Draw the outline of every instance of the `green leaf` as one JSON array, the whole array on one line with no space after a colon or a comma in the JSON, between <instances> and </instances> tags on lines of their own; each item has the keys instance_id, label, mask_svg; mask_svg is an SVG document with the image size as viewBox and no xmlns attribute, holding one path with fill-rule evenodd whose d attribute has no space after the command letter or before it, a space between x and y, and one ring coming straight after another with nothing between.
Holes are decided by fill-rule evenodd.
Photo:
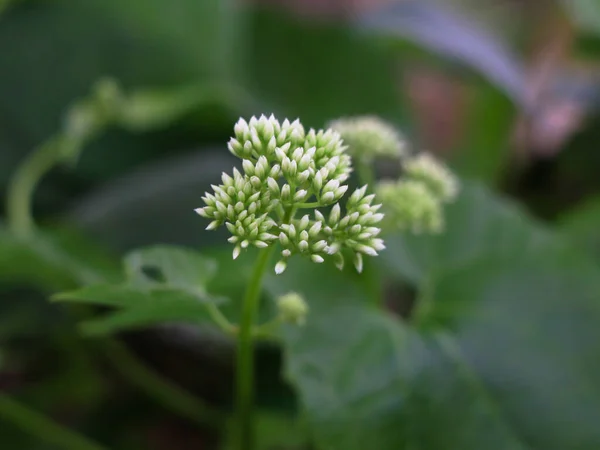
<instances>
[{"instance_id":1,"label":"green leaf","mask_svg":"<svg viewBox=\"0 0 600 450\"><path fill-rule=\"evenodd\" d=\"M67 230L39 231L31 237L26 239L17 238L0 224L0 281L4 282L15 283L21 282L32 283L46 290L64 289L83 284L87 284L118 280L118 262L97 246L78 234Z\"/></svg>"},{"instance_id":2,"label":"green leaf","mask_svg":"<svg viewBox=\"0 0 600 450\"><path fill-rule=\"evenodd\" d=\"M205 294L206 284L215 276L217 269L215 261L207 258L196 252L181 247L169 246L155 246L131 252L125 257L125 268L129 282L134 285L149 286L164 284L169 287L179 289L201 297ZM162 281L155 281L146 271L152 269L157 270Z\"/></svg>"},{"instance_id":3,"label":"green leaf","mask_svg":"<svg viewBox=\"0 0 600 450\"><path fill-rule=\"evenodd\" d=\"M394 54L371 39L359 36L349 27L336 24L309 24L281 13L259 11L251 22L252 46L248 53L251 57L248 61L250 90L263 101L267 110L274 110L283 116L300 117L306 126L322 127L325 122L343 115L368 113L377 114L392 120L403 116L402 105L397 92L397 80L394 71L397 61Z\"/></svg>"},{"instance_id":4,"label":"green leaf","mask_svg":"<svg viewBox=\"0 0 600 450\"><path fill-rule=\"evenodd\" d=\"M575 242L595 256L597 260L600 260L600 197L593 197L582 204L563 214L559 219L559 228Z\"/></svg>"},{"instance_id":5,"label":"green leaf","mask_svg":"<svg viewBox=\"0 0 600 450\"><path fill-rule=\"evenodd\" d=\"M509 260L515 260L544 246L561 246L561 241L543 226L535 221L520 207L503 199L494 196L482 186L472 183L464 183L458 200L445 208L446 228L438 235L416 235L409 233L399 233L385 237L387 249L381 254L381 259L391 274L414 284L418 284L434 273L466 264L478 259L492 256Z\"/></svg>"},{"instance_id":6,"label":"green leaf","mask_svg":"<svg viewBox=\"0 0 600 450\"><path fill-rule=\"evenodd\" d=\"M472 87L467 114L467 127L469 132L465 133L464 140L459 141L452 153L452 168L463 178L481 180L489 184L495 184L501 181L509 162L511 155L509 142L511 138L517 111L514 104L507 99L502 93L489 85Z\"/></svg>"},{"instance_id":7,"label":"green leaf","mask_svg":"<svg viewBox=\"0 0 600 450\"><path fill-rule=\"evenodd\" d=\"M89 335L102 335L114 333L119 331L170 322L183 322L202 325L208 323L210 318L209 308L223 300L207 294L206 285L216 273L216 262L188 249L172 246L156 246L131 252L125 259L125 266L127 279L124 284L104 284L87 286L74 291L57 294L53 298L58 301L100 305L116 308L116 310L102 317L82 323L82 330Z\"/></svg>"},{"instance_id":8,"label":"green leaf","mask_svg":"<svg viewBox=\"0 0 600 450\"><path fill-rule=\"evenodd\" d=\"M423 449L471 450L488 449L596 449L600 444L600 432L596 425L600 419L600 363L596 356L600 350L600 272L576 253L565 252L557 253L553 250L507 264L497 259L475 261L433 280L424 320L416 325L408 325L382 312L372 310L342 296L320 295L315 289L310 298L311 314L305 327L287 328L284 334L287 376L298 390L303 408L320 448L342 450L373 448L380 450Z\"/></svg>"},{"instance_id":9,"label":"green leaf","mask_svg":"<svg viewBox=\"0 0 600 450\"><path fill-rule=\"evenodd\" d=\"M600 6L596 0L562 0L562 4L578 27L583 30L600 36Z\"/></svg>"}]
</instances>

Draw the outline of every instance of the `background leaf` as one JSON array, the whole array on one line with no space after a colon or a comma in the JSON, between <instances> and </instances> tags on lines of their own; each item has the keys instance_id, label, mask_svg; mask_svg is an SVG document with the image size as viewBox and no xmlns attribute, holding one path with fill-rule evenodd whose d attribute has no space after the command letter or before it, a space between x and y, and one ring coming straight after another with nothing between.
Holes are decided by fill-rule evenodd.
<instances>
[{"instance_id":1,"label":"background leaf","mask_svg":"<svg viewBox=\"0 0 600 450\"><path fill-rule=\"evenodd\" d=\"M209 324L210 314L207 307L223 301L206 294L206 283L216 274L216 266L215 262L187 249L175 247L158 246L131 252L125 259L127 279L125 284L87 286L74 291L54 295L55 300L115 307L117 310L100 318L90 320L82 324L82 330L89 335L109 334L128 329L146 327L152 325L171 322L182 322L194 324ZM148 273L151 268L157 272Z\"/></svg>"},{"instance_id":2,"label":"background leaf","mask_svg":"<svg viewBox=\"0 0 600 450\"><path fill-rule=\"evenodd\" d=\"M381 256L390 273L416 285L432 274L466 264L474 260L492 256L509 260L519 259L527 253L546 246L561 246L560 241L543 225L534 221L522 208L492 195L487 189L478 184L465 182L462 187L458 200L445 208L446 228L440 235L414 235L407 232L386 237L387 250Z\"/></svg>"},{"instance_id":3,"label":"background leaf","mask_svg":"<svg viewBox=\"0 0 600 450\"><path fill-rule=\"evenodd\" d=\"M508 264L496 259L475 261L433 279L428 308L417 325L412 326L370 309L343 295L332 297L311 289L309 300L311 312L305 328L288 328L283 336L286 350L286 374L299 390L304 411L321 447L357 450L373 444L378 449L441 448L463 450L486 448L498 449L563 448L592 449L600 444L600 434L594 424L600 416L599 364L593 355L597 353L600 285L597 271L586 259L571 253L542 253ZM342 289L348 281L339 278L328 281ZM312 274L317 280L319 270Z\"/></svg>"},{"instance_id":4,"label":"background leaf","mask_svg":"<svg viewBox=\"0 0 600 450\"><path fill-rule=\"evenodd\" d=\"M357 21L360 28L372 33L382 34L412 41L421 47L468 66L488 79L516 103L522 103L525 97L525 86L524 73L520 62L508 49L504 44L474 24L440 5L431 2L410 0L387 2L381 7L371 9Z\"/></svg>"},{"instance_id":5,"label":"background leaf","mask_svg":"<svg viewBox=\"0 0 600 450\"><path fill-rule=\"evenodd\" d=\"M45 289L59 289L80 284L86 284L118 279L118 265L109 252L84 238L80 234L65 230L35 233L30 239L19 239L0 225L0 279L14 283L18 281L34 283Z\"/></svg>"}]
</instances>

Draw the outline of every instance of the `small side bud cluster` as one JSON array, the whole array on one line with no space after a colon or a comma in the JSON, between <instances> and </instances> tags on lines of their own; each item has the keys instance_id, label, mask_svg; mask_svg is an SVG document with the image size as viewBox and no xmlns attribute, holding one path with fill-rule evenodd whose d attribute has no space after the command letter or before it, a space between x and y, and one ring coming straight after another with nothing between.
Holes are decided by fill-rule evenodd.
<instances>
[{"instance_id":1,"label":"small side bud cluster","mask_svg":"<svg viewBox=\"0 0 600 450\"><path fill-rule=\"evenodd\" d=\"M359 116L355 117L344 118L333 121L329 124L330 128L338 132L342 137L352 157L362 160L366 163L370 163L374 159L379 157L388 158L399 158L405 155L405 144L397 130L391 125L376 117L372 116Z\"/></svg>"},{"instance_id":2,"label":"small side bud cluster","mask_svg":"<svg viewBox=\"0 0 600 450\"><path fill-rule=\"evenodd\" d=\"M306 317L309 311L309 307L303 297L296 293L292 292L278 298L277 303L277 307L281 320L287 323L298 325L305 325Z\"/></svg>"},{"instance_id":3,"label":"small side bud cluster","mask_svg":"<svg viewBox=\"0 0 600 450\"><path fill-rule=\"evenodd\" d=\"M433 195L443 202L450 202L454 200L458 193L458 183L455 176L441 163L428 153L421 153L409 159L404 164L404 174L408 179L421 182L426 185Z\"/></svg>"},{"instance_id":4,"label":"small side bud cluster","mask_svg":"<svg viewBox=\"0 0 600 450\"><path fill-rule=\"evenodd\" d=\"M399 181L384 181L379 183L376 189L378 195L383 201L387 215L384 227L391 229L409 230L415 233L437 233L442 231L444 225L443 214L443 204L453 201L457 196L459 187L456 177L442 164L429 154L423 153L405 160L403 176Z\"/></svg>"},{"instance_id":5,"label":"small side bud cluster","mask_svg":"<svg viewBox=\"0 0 600 450\"><path fill-rule=\"evenodd\" d=\"M383 227L390 229L408 230L417 234L424 233L438 233L443 229L442 210L440 202L427 188L423 183L408 180L408 181L402 180L398 181L385 181L378 184L377 193L386 206L387 216Z\"/></svg>"},{"instance_id":6,"label":"small side bud cluster","mask_svg":"<svg viewBox=\"0 0 600 450\"><path fill-rule=\"evenodd\" d=\"M282 248L280 261L275 265L275 272L279 274L285 271L289 257L297 254L309 257L314 263L323 263L328 256L333 256L338 267L344 265L343 248L352 251L356 268L362 271L362 255L374 256L386 247L378 236L380 232L378 225L384 215L378 211L382 205L373 205L374 195L367 195L367 186L358 189L348 199L343 217L340 202L349 189L346 183L352 171L352 162L340 134L332 130L306 130L298 120L280 122L273 117L252 118L247 122L241 118L234 127L235 136L228 144L229 151L242 160L243 173L234 168L233 177L223 173L223 184L212 186L214 193L207 193L202 199L206 205L195 212L212 221L206 229L212 230L224 224L233 235L228 240L235 245L233 256L237 257L241 251L251 245L264 249L278 242ZM332 207L328 219L318 210L322 207ZM312 209L314 214L305 213L296 219L297 210Z\"/></svg>"}]
</instances>

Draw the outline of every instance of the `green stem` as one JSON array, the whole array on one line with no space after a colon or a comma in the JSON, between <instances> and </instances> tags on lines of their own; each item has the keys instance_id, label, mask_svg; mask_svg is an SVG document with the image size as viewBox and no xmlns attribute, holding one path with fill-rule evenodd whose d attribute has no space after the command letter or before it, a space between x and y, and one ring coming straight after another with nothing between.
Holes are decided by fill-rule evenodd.
<instances>
[{"instance_id":1,"label":"green stem","mask_svg":"<svg viewBox=\"0 0 600 450\"><path fill-rule=\"evenodd\" d=\"M228 334L235 334L237 331L237 327L231 323L216 305L210 303L206 305L209 315L214 323L224 332Z\"/></svg>"},{"instance_id":2,"label":"green stem","mask_svg":"<svg viewBox=\"0 0 600 450\"><path fill-rule=\"evenodd\" d=\"M297 203L292 205L288 205L288 206L292 206L298 209L305 209L316 208L322 205L318 202L309 202L307 203Z\"/></svg>"},{"instance_id":3,"label":"green stem","mask_svg":"<svg viewBox=\"0 0 600 450\"><path fill-rule=\"evenodd\" d=\"M238 432L238 450L254 450L254 427L253 418L254 396L254 365L253 326L257 314L261 292L262 280L272 253L273 246L260 251L249 283L247 287L242 307L242 312L238 336L236 377L237 410L239 427Z\"/></svg>"},{"instance_id":4,"label":"green stem","mask_svg":"<svg viewBox=\"0 0 600 450\"><path fill-rule=\"evenodd\" d=\"M22 237L26 237L32 234L35 226L32 214L32 208L33 194L38 184L45 174L51 170L57 162L59 156L58 151L59 151L56 139L52 139L28 155L25 161L19 166L14 174L8 187L7 198L7 217L9 228L14 235Z\"/></svg>"},{"instance_id":5,"label":"green stem","mask_svg":"<svg viewBox=\"0 0 600 450\"><path fill-rule=\"evenodd\" d=\"M135 380L136 386L170 410L202 426L210 425L216 427L222 426L225 419L221 414L214 411L183 389L165 379L142 363L119 341L112 339L101 340L101 349L119 372L128 380Z\"/></svg>"},{"instance_id":6,"label":"green stem","mask_svg":"<svg viewBox=\"0 0 600 450\"><path fill-rule=\"evenodd\" d=\"M158 402L174 412L202 424L213 424L220 423L219 413L212 411L199 400L150 369L125 347L117 341L106 339L97 341L101 350L129 383L147 394ZM12 178L7 193L7 218L12 234L26 239L35 233L35 224L31 207L33 194L40 181L49 170L61 159L60 148L60 138L55 137L33 151L19 167Z\"/></svg>"},{"instance_id":7,"label":"green stem","mask_svg":"<svg viewBox=\"0 0 600 450\"><path fill-rule=\"evenodd\" d=\"M278 316L273 319L254 328L253 332L253 336L258 339L270 339L274 337L275 333L284 322L283 322L282 318Z\"/></svg>"},{"instance_id":8,"label":"green stem","mask_svg":"<svg viewBox=\"0 0 600 450\"><path fill-rule=\"evenodd\" d=\"M106 450L104 447L50 420L42 414L32 410L11 398L5 394L0 393L0 417L16 426L22 430L36 436L41 440L50 444L54 447L69 450Z\"/></svg>"}]
</instances>

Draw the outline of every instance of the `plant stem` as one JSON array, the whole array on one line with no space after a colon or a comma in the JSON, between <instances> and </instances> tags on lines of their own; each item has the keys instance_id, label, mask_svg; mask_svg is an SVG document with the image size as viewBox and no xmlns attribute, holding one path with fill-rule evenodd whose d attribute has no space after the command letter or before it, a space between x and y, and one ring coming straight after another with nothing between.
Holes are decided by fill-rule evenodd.
<instances>
[{"instance_id":1,"label":"plant stem","mask_svg":"<svg viewBox=\"0 0 600 450\"><path fill-rule=\"evenodd\" d=\"M150 369L123 345L119 341L112 339L99 339L97 344L101 352L105 354L113 365L131 385L136 387L170 410L198 423L214 425L220 424L222 420L218 412L211 410L199 400ZM33 151L18 168L12 178L7 192L7 218L10 229L13 234L22 238L31 237L35 232L35 223L32 213L32 202L33 194L40 181L53 166L61 159L59 138L55 137Z\"/></svg>"},{"instance_id":2,"label":"plant stem","mask_svg":"<svg viewBox=\"0 0 600 450\"><path fill-rule=\"evenodd\" d=\"M41 440L58 448L69 450L107 450L102 446L92 441L85 437L59 425L38 412L32 410L11 398L7 394L0 393L0 417L13 424L22 430L36 436Z\"/></svg>"},{"instance_id":3,"label":"plant stem","mask_svg":"<svg viewBox=\"0 0 600 450\"><path fill-rule=\"evenodd\" d=\"M254 427L253 418L254 396L254 364L253 327L258 309L261 291L262 281L273 247L269 247L260 251L249 283L247 287L242 307L242 312L238 336L236 378L237 410L239 427L238 432L238 450L254 450Z\"/></svg>"},{"instance_id":4,"label":"plant stem","mask_svg":"<svg viewBox=\"0 0 600 450\"><path fill-rule=\"evenodd\" d=\"M26 160L19 166L14 174L8 187L7 198L7 218L9 227L12 233L17 236L24 237L32 234L35 225L32 215L32 206L33 194L38 184L43 177L56 163L58 159L58 148L56 139L51 139L27 156Z\"/></svg>"},{"instance_id":5,"label":"plant stem","mask_svg":"<svg viewBox=\"0 0 600 450\"><path fill-rule=\"evenodd\" d=\"M104 339L101 343L101 349L119 372L128 380L135 380L136 385L165 407L202 426L210 425L216 427L222 426L225 419L221 414L211 409L186 391L165 379L142 363L119 341L112 339Z\"/></svg>"}]
</instances>

